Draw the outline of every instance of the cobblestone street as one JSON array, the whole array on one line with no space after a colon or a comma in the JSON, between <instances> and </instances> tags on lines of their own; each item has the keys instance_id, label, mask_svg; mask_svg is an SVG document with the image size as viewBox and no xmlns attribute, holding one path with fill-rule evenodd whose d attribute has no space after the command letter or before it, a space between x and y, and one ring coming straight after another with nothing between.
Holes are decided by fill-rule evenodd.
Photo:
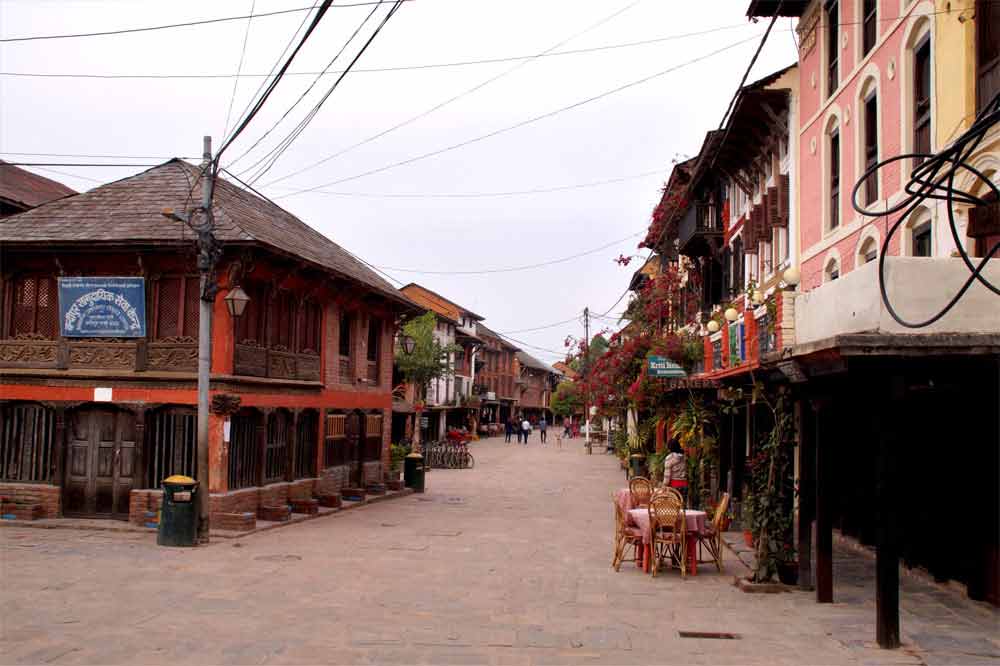
<instances>
[{"instance_id":1,"label":"cobblestone street","mask_svg":"<svg viewBox=\"0 0 1000 666\"><path fill-rule=\"evenodd\" d=\"M472 444L477 463L473 470L435 470L428 475L428 492L379 504L194 550L158 548L150 534L7 528L1 530L3 619L0 663L247 663L656 664L962 664L997 663L997 614L921 583L904 585L903 650L886 652L874 649L873 594L838 583L838 598L848 602L818 607L810 594L748 595L731 585L741 566L730 552L724 575L706 565L684 582L674 570L653 579L626 563L618 574L610 568L612 523L610 492L624 483L615 457L583 454L580 440L540 448L536 434L530 447L503 444L502 438ZM734 632L738 640L682 639L678 631ZM850 567L867 566L857 557Z\"/></svg>"}]
</instances>

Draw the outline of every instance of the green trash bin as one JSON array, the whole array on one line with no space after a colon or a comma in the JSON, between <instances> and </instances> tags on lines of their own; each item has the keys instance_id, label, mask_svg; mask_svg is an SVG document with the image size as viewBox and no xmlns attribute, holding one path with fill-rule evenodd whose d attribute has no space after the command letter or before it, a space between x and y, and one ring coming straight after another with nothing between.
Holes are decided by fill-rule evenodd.
<instances>
[{"instance_id":1,"label":"green trash bin","mask_svg":"<svg viewBox=\"0 0 1000 666\"><path fill-rule=\"evenodd\" d=\"M162 485L164 492L158 529L157 544L162 546L183 547L196 546L198 527L198 504L197 500L198 482L187 476L175 475L163 480Z\"/></svg>"},{"instance_id":2,"label":"green trash bin","mask_svg":"<svg viewBox=\"0 0 1000 666\"><path fill-rule=\"evenodd\" d=\"M406 488L411 488L418 493L423 493L425 489L425 471L424 456L419 453L411 453L404 459L404 484Z\"/></svg>"}]
</instances>

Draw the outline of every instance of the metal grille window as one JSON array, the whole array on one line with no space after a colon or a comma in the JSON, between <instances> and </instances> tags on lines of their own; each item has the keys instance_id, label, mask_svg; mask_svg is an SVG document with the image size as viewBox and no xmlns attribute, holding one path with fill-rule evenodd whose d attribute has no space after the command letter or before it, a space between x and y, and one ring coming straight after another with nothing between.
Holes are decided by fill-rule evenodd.
<instances>
[{"instance_id":1,"label":"metal grille window","mask_svg":"<svg viewBox=\"0 0 1000 666\"><path fill-rule=\"evenodd\" d=\"M194 411L183 409L164 409L153 414L147 427L146 470L146 485L150 488L158 488L163 479L175 474L179 474L196 478L196 458L197 444L196 415Z\"/></svg>"},{"instance_id":2,"label":"metal grille window","mask_svg":"<svg viewBox=\"0 0 1000 666\"><path fill-rule=\"evenodd\" d=\"M830 190L829 227L831 230L839 227L839 210L840 206L839 197L840 193L839 189L840 183L840 142L839 131L835 130L830 136L829 142L830 148Z\"/></svg>"},{"instance_id":3,"label":"metal grille window","mask_svg":"<svg viewBox=\"0 0 1000 666\"><path fill-rule=\"evenodd\" d=\"M381 459L383 416L380 414L370 414L365 416L365 432L364 461L377 461Z\"/></svg>"},{"instance_id":4,"label":"metal grille window","mask_svg":"<svg viewBox=\"0 0 1000 666\"><path fill-rule=\"evenodd\" d=\"M314 477L316 464L316 449L318 433L318 413L314 410L304 410L299 415L296 433L294 478L297 479Z\"/></svg>"},{"instance_id":5,"label":"metal grille window","mask_svg":"<svg viewBox=\"0 0 1000 666\"><path fill-rule=\"evenodd\" d=\"M931 152L931 60L930 37L926 36L918 45L914 52L913 106L914 110L914 152L926 154ZM913 159L915 165L921 164L925 158L919 157Z\"/></svg>"},{"instance_id":6,"label":"metal grille window","mask_svg":"<svg viewBox=\"0 0 1000 666\"><path fill-rule=\"evenodd\" d=\"M872 170L866 181L865 188L865 200L868 205L878 200L878 185L877 172L873 170L878 160L878 119L876 94L872 93L864 102L864 140L865 160L864 164L865 170Z\"/></svg>"},{"instance_id":7,"label":"metal grille window","mask_svg":"<svg viewBox=\"0 0 1000 666\"><path fill-rule=\"evenodd\" d=\"M232 417L231 424L231 435L229 447L228 474L228 488L232 490L259 485L259 460L258 429L261 419L260 413L253 410L243 410Z\"/></svg>"},{"instance_id":8,"label":"metal grille window","mask_svg":"<svg viewBox=\"0 0 1000 666\"><path fill-rule=\"evenodd\" d=\"M22 276L14 280L12 304L7 332L8 337L38 337L46 339L55 339L58 334L58 299L55 279L50 277Z\"/></svg>"},{"instance_id":9,"label":"metal grille window","mask_svg":"<svg viewBox=\"0 0 1000 666\"><path fill-rule=\"evenodd\" d=\"M324 456L324 467L331 467L345 464L347 460L346 425L346 414L327 414L326 421Z\"/></svg>"},{"instance_id":10,"label":"metal grille window","mask_svg":"<svg viewBox=\"0 0 1000 666\"><path fill-rule=\"evenodd\" d=\"M862 15L862 56L867 55L874 47L877 40L877 0L863 0Z\"/></svg>"},{"instance_id":11,"label":"metal grille window","mask_svg":"<svg viewBox=\"0 0 1000 666\"><path fill-rule=\"evenodd\" d=\"M839 56L840 47L839 40L839 3L835 0L828 0L825 5L825 9L827 25L827 95L832 96L837 89L839 82L838 78Z\"/></svg>"},{"instance_id":12,"label":"metal grille window","mask_svg":"<svg viewBox=\"0 0 1000 666\"><path fill-rule=\"evenodd\" d=\"M0 480L19 482L32 482L45 483L53 480L55 470L54 441L54 410L35 404L12 403L0 407Z\"/></svg>"},{"instance_id":13,"label":"metal grille window","mask_svg":"<svg viewBox=\"0 0 1000 666\"><path fill-rule=\"evenodd\" d=\"M288 469L289 446L292 422L291 414L285 410L277 410L268 415L267 426L267 436L265 448L263 483L271 483L284 480Z\"/></svg>"}]
</instances>

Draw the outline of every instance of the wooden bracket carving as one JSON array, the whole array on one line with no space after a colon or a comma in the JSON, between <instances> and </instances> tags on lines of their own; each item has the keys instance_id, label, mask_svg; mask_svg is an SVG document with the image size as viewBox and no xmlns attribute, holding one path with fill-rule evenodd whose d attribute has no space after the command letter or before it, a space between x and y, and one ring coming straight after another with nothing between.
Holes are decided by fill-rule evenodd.
<instances>
[{"instance_id":1,"label":"wooden bracket carving","mask_svg":"<svg viewBox=\"0 0 1000 666\"><path fill-rule=\"evenodd\" d=\"M213 414L224 416L228 416L237 412L240 408L241 402L241 397L229 394L218 394L213 396L210 408Z\"/></svg>"}]
</instances>

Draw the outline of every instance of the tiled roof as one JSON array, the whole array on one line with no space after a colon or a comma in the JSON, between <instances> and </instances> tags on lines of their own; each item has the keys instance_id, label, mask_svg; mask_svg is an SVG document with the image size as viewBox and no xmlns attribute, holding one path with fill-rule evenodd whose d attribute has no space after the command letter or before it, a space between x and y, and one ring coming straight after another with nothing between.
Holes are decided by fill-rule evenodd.
<instances>
[{"instance_id":1,"label":"tiled roof","mask_svg":"<svg viewBox=\"0 0 1000 666\"><path fill-rule=\"evenodd\" d=\"M554 369L547 364L522 351L516 352L516 357L521 364L527 367L541 370L552 373Z\"/></svg>"},{"instance_id":2,"label":"tiled roof","mask_svg":"<svg viewBox=\"0 0 1000 666\"><path fill-rule=\"evenodd\" d=\"M193 234L184 224L168 220L160 212L166 207L182 212L200 200L199 168L178 159L174 159L134 176L98 187L85 193L58 200L0 221L0 242L57 243L135 243L140 242L193 243ZM213 203L217 238L228 243L259 243L292 255L371 288L396 301L413 307L413 302L344 249L276 204L246 191L221 178L217 182Z\"/></svg>"},{"instance_id":3,"label":"tiled roof","mask_svg":"<svg viewBox=\"0 0 1000 666\"><path fill-rule=\"evenodd\" d=\"M477 325L477 333L482 337L492 338L499 341L503 346L516 351L520 349L508 341L504 337L490 329L480 322Z\"/></svg>"},{"instance_id":4,"label":"tiled roof","mask_svg":"<svg viewBox=\"0 0 1000 666\"><path fill-rule=\"evenodd\" d=\"M400 290L409 295L411 291L419 290L432 297L437 302L438 308L431 307L439 313L457 320L461 318L462 314L466 315L477 321L483 321L485 318L459 305L436 292L422 285L415 283L410 283L400 288Z\"/></svg>"},{"instance_id":5,"label":"tiled roof","mask_svg":"<svg viewBox=\"0 0 1000 666\"><path fill-rule=\"evenodd\" d=\"M5 199L20 207L27 208L32 208L45 203L77 193L61 183L0 161L0 199Z\"/></svg>"}]
</instances>

